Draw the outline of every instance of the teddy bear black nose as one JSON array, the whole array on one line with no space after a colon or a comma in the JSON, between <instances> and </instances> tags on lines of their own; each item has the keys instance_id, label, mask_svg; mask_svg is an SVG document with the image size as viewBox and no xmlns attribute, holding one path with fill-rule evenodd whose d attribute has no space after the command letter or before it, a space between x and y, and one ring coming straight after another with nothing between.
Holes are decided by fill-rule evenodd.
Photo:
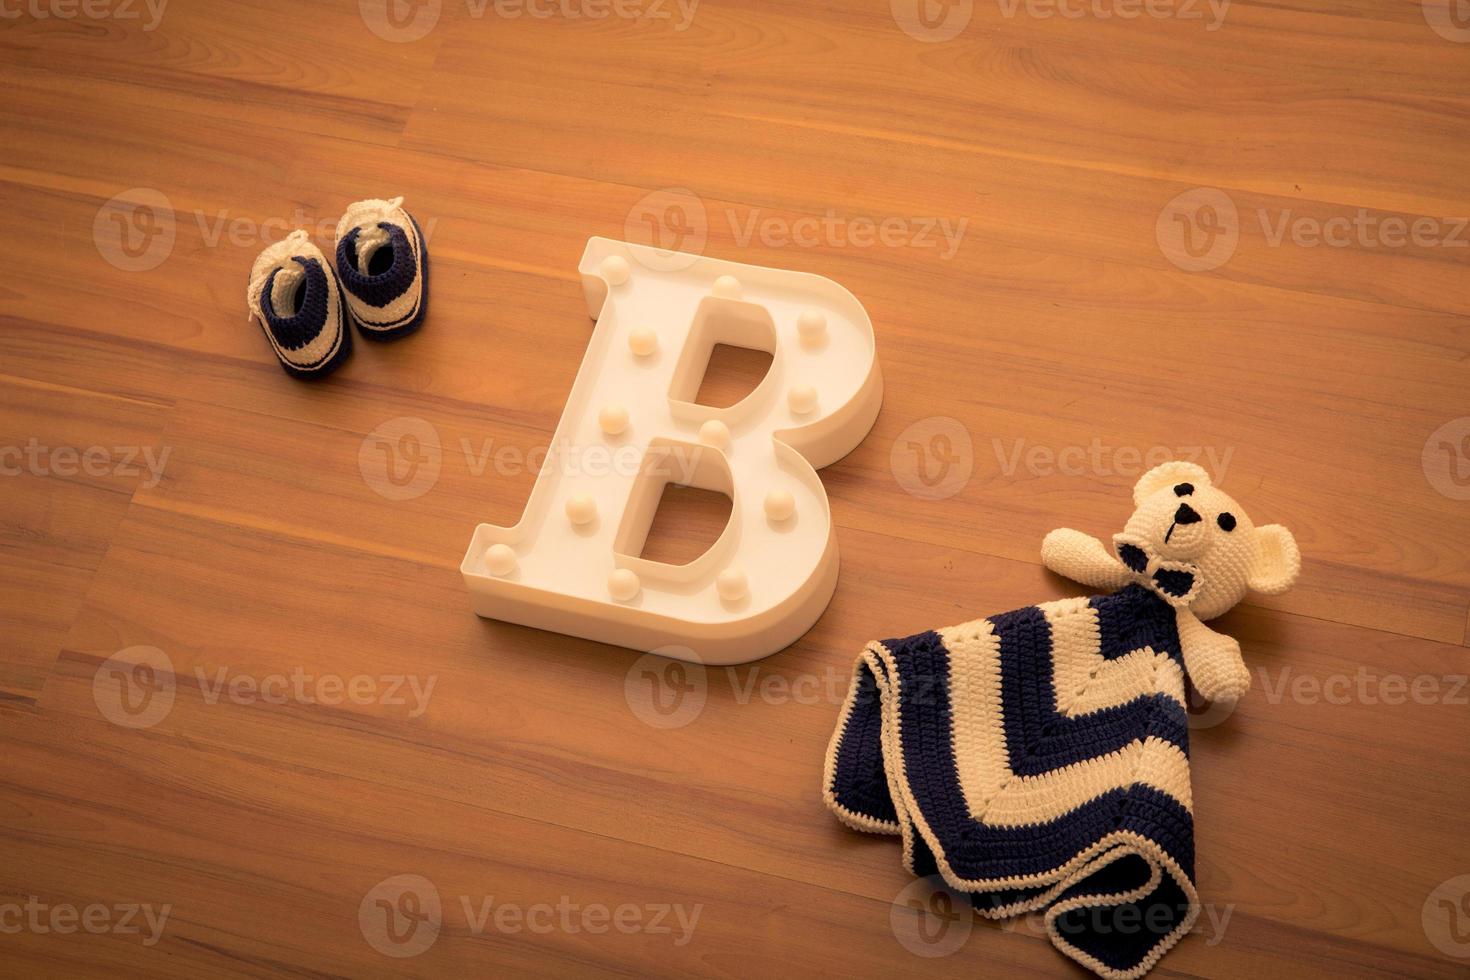
<instances>
[{"instance_id":1,"label":"teddy bear black nose","mask_svg":"<svg viewBox=\"0 0 1470 980\"><path fill-rule=\"evenodd\" d=\"M1175 513L1174 518L1175 523L1182 525L1186 525L1200 522L1202 519L1199 513L1198 513L1186 503L1181 503Z\"/></svg>"},{"instance_id":2,"label":"teddy bear black nose","mask_svg":"<svg viewBox=\"0 0 1470 980\"><path fill-rule=\"evenodd\" d=\"M1180 483L1173 488L1175 495L1181 497L1192 495L1195 488L1191 483Z\"/></svg>"}]
</instances>

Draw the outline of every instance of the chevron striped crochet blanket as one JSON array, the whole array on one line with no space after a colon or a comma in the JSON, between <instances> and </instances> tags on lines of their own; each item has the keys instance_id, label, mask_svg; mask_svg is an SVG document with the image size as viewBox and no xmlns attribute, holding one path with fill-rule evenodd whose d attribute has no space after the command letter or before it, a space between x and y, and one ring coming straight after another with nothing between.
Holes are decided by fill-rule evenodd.
<instances>
[{"instance_id":1,"label":"chevron striped crochet blanket","mask_svg":"<svg viewBox=\"0 0 1470 980\"><path fill-rule=\"evenodd\" d=\"M825 762L824 797L839 819L857 830L902 835L905 868L918 876L940 875L951 888L967 893L977 912L992 919L1039 911L1056 948L1105 978L1141 977L1190 929L1197 915L1184 674L1175 610L1151 590L1134 583L1111 595L1056 601L909 637L870 643L861 655Z\"/></svg>"}]
</instances>

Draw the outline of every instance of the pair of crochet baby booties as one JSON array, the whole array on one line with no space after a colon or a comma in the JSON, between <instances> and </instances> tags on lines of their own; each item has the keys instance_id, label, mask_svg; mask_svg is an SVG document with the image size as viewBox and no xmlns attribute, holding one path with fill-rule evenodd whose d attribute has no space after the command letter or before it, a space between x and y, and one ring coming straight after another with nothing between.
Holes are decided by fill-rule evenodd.
<instances>
[{"instance_id":1,"label":"pair of crochet baby booties","mask_svg":"<svg viewBox=\"0 0 1470 980\"><path fill-rule=\"evenodd\" d=\"M401 196L390 200L370 199L351 204L336 226L335 268L302 229L265 248L254 261L247 296L250 317L258 321L287 374L302 379L322 378L349 358L352 347L349 317L363 337L376 341L396 340L419 329L427 308L428 256L424 237L415 219L403 208Z\"/></svg>"}]
</instances>

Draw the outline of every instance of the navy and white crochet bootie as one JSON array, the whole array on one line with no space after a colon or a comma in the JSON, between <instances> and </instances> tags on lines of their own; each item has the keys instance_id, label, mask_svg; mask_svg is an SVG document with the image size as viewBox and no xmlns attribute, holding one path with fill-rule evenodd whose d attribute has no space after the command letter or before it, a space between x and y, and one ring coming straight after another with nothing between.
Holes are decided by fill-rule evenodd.
<instances>
[{"instance_id":1,"label":"navy and white crochet bootie","mask_svg":"<svg viewBox=\"0 0 1470 980\"><path fill-rule=\"evenodd\" d=\"M417 222L403 209L401 196L390 200L369 199L352 204L337 225L336 263L346 294L348 307L362 335L375 340L395 339L417 331L425 315L428 297L428 255L425 241Z\"/></svg>"},{"instance_id":2,"label":"navy and white crochet bootie","mask_svg":"<svg viewBox=\"0 0 1470 980\"><path fill-rule=\"evenodd\" d=\"M253 264L247 295L248 316L259 321L285 372L295 377L308 379L326 376L348 358L353 344L347 324L347 304L335 271L304 230L298 230L263 250Z\"/></svg>"}]
</instances>

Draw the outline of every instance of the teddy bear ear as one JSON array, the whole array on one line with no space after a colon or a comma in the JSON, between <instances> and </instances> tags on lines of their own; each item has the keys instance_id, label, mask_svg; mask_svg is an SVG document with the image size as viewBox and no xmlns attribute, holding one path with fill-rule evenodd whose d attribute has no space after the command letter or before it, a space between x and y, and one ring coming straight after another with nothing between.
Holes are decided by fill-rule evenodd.
<instances>
[{"instance_id":1,"label":"teddy bear ear","mask_svg":"<svg viewBox=\"0 0 1470 980\"><path fill-rule=\"evenodd\" d=\"M1296 580L1300 572L1301 560L1299 549L1290 531L1282 525L1262 525L1255 529L1257 549L1248 578L1248 585L1252 590L1267 594L1278 594L1287 590Z\"/></svg>"},{"instance_id":2,"label":"teddy bear ear","mask_svg":"<svg viewBox=\"0 0 1470 980\"><path fill-rule=\"evenodd\" d=\"M1203 468L1196 464L1184 461L1171 461L1159 465L1150 470L1139 479L1133 490L1133 499L1136 506L1141 506L1145 499L1164 487L1186 482L1201 486L1210 486L1211 482L1209 475Z\"/></svg>"}]
</instances>

